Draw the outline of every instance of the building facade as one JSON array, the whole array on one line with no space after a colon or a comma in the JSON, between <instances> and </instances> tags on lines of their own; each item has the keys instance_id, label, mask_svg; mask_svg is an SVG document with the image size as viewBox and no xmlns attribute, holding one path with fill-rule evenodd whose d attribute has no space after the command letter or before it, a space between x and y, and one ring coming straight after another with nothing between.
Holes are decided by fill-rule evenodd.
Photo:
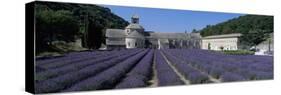
<instances>
[{"instance_id":1,"label":"building facade","mask_svg":"<svg viewBox=\"0 0 281 95\"><path fill-rule=\"evenodd\" d=\"M198 48L198 50L201 46L201 37L199 33L178 33L174 32L168 33L164 32L146 31L145 30L139 23L139 16L135 15L131 17L131 23L124 29L107 29L106 32L106 47L107 49L126 48L159 48L157 49L164 48Z\"/></svg>"},{"instance_id":2,"label":"building facade","mask_svg":"<svg viewBox=\"0 0 281 95\"><path fill-rule=\"evenodd\" d=\"M213 50L238 50L239 41L239 37L242 35L239 33L235 33L233 34L229 34L219 35L207 36L202 38L202 47L201 47L202 49Z\"/></svg>"},{"instance_id":3,"label":"building facade","mask_svg":"<svg viewBox=\"0 0 281 95\"><path fill-rule=\"evenodd\" d=\"M262 42L256 46L253 46L252 49L256 49L255 55L273 55L274 49L274 42L273 33L271 33L269 38Z\"/></svg>"},{"instance_id":4,"label":"building facade","mask_svg":"<svg viewBox=\"0 0 281 95\"><path fill-rule=\"evenodd\" d=\"M145 31L145 30L139 23L139 16L135 15L131 17L131 23L124 29L107 29L106 32L106 47L107 49L134 48L159 48L157 49L166 48L190 48L197 49L218 50L238 50L239 41L240 33L228 34L220 35L216 35L204 37L202 38L200 34L201 33L183 33L171 32L169 33L165 32Z\"/></svg>"}]
</instances>

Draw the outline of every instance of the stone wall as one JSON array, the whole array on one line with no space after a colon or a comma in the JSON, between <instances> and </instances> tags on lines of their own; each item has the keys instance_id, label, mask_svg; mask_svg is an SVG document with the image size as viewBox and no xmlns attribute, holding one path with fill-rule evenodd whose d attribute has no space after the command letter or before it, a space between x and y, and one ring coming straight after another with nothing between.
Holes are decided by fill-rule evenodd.
<instances>
[{"instance_id":1,"label":"stone wall","mask_svg":"<svg viewBox=\"0 0 281 95\"><path fill-rule=\"evenodd\" d=\"M224 38L208 39L202 39L202 47L201 47L202 49L217 50L237 50L238 48L237 49L238 45L238 38L236 37L232 37L234 38Z\"/></svg>"}]
</instances>

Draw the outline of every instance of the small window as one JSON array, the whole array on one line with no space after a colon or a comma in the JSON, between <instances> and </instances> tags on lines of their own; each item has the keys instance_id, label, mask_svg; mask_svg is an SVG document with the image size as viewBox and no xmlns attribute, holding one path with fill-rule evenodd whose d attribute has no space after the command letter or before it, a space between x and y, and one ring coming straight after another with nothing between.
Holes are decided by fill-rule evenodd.
<instances>
[{"instance_id":1,"label":"small window","mask_svg":"<svg viewBox=\"0 0 281 95\"><path fill-rule=\"evenodd\" d=\"M135 47L137 47L137 43L135 43Z\"/></svg>"},{"instance_id":2,"label":"small window","mask_svg":"<svg viewBox=\"0 0 281 95\"><path fill-rule=\"evenodd\" d=\"M128 46L130 46L130 43L128 41Z\"/></svg>"}]
</instances>

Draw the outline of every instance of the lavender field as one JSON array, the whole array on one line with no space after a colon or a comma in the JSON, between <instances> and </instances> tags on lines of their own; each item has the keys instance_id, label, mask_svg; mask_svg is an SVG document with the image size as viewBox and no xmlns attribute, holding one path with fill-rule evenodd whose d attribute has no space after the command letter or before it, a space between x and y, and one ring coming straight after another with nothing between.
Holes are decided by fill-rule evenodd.
<instances>
[{"instance_id":1,"label":"lavender field","mask_svg":"<svg viewBox=\"0 0 281 95\"><path fill-rule=\"evenodd\" d=\"M62 57L43 59L36 59L36 73L35 77L36 83L35 82L36 93L50 93L55 92L78 91L113 89L144 87L153 87L177 85L203 84L210 83L232 82L237 81L262 80L273 79L273 56L239 55L228 55L217 52L197 49L164 49L160 50L152 49L125 49L123 50L101 51L90 51L70 53Z\"/></svg>"}]
</instances>

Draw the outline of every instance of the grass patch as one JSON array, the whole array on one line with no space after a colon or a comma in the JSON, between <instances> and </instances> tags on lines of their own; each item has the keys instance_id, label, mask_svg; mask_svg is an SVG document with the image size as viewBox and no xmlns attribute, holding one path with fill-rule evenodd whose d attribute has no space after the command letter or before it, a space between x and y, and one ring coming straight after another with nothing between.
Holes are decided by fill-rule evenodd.
<instances>
[{"instance_id":1,"label":"grass patch","mask_svg":"<svg viewBox=\"0 0 281 95\"><path fill-rule=\"evenodd\" d=\"M252 55L256 52L253 51L245 50L226 50L222 51L224 54L237 55Z\"/></svg>"}]
</instances>

